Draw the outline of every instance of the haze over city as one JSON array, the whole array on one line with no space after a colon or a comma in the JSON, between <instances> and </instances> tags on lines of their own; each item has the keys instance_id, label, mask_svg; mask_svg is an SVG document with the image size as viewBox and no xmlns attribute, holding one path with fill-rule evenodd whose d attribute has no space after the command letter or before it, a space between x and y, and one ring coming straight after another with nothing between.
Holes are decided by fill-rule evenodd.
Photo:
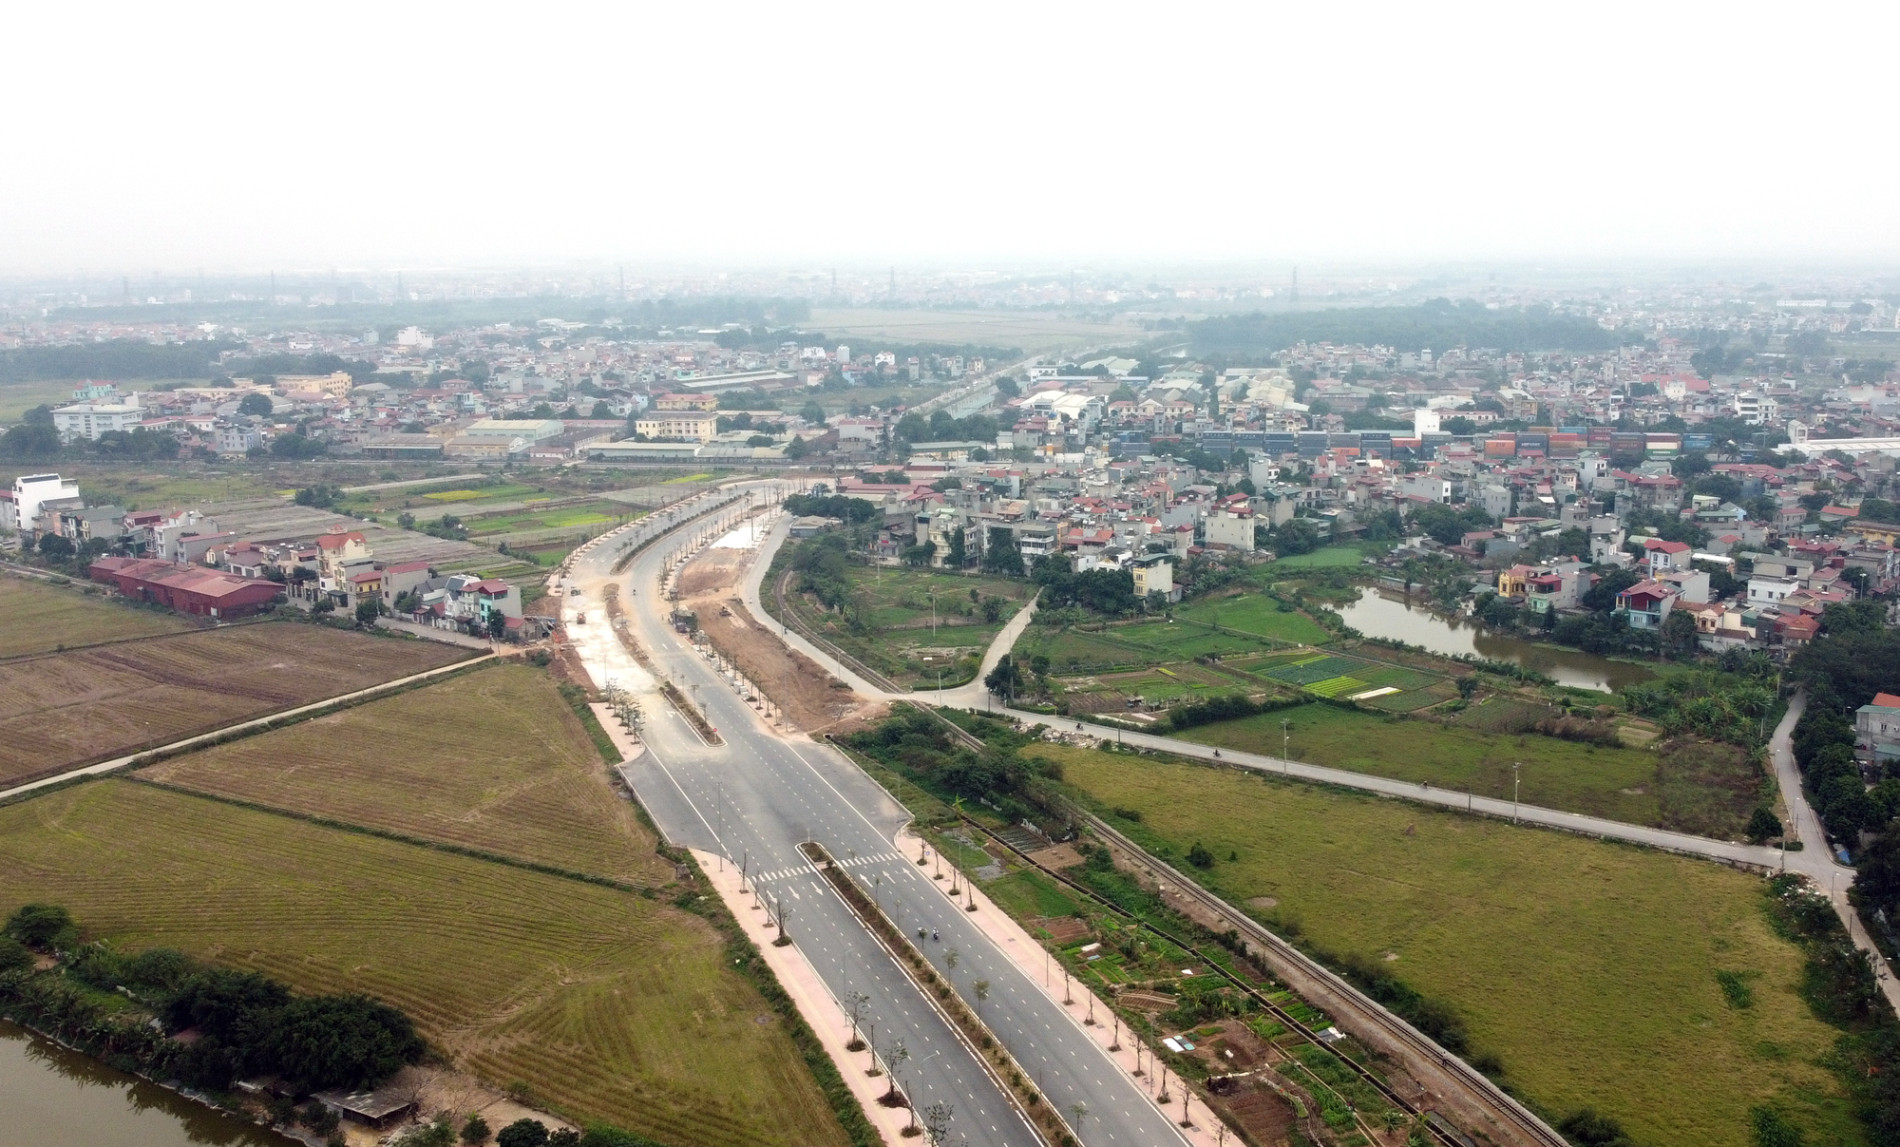
<instances>
[{"instance_id":1,"label":"haze over city","mask_svg":"<svg viewBox=\"0 0 1900 1147\"><path fill-rule=\"evenodd\" d=\"M1900 1147L1900 164L1891 145L1894 6L1030 4L42 5L7 15L0 159L0 1147L1482 1147Z\"/></svg>"},{"instance_id":2,"label":"haze over city","mask_svg":"<svg viewBox=\"0 0 1900 1147\"><path fill-rule=\"evenodd\" d=\"M755 265L920 262L1019 265L1037 260L1340 260L1385 264L1447 259L1806 259L1859 265L1900 254L1900 219L1885 193L1898 172L1885 136L1890 6L1838 4L1804 8L1798 18L1720 5L1457 6L1090 5L816 6L560 5L550 8L341 5L323 9L38 5L13 13L0 98L11 111L7 162L0 166L0 271L124 271L665 260Z\"/></svg>"}]
</instances>

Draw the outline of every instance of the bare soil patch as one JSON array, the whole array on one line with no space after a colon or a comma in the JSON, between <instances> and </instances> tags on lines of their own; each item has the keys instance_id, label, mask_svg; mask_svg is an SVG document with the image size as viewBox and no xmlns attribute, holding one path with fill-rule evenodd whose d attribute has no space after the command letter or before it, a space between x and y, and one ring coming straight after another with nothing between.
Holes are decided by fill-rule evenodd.
<instances>
[{"instance_id":1,"label":"bare soil patch","mask_svg":"<svg viewBox=\"0 0 1900 1147\"><path fill-rule=\"evenodd\" d=\"M809 733L835 728L844 721L862 718L868 702L803 654L789 648L749 613L735 588L750 551L715 549L706 551L684 571L680 580L682 607L693 611L707 640L780 707L795 726Z\"/></svg>"},{"instance_id":2,"label":"bare soil patch","mask_svg":"<svg viewBox=\"0 0 1900 1147\"><path fill-rule=\"evenodd\" d=\"M1041 849L1029 854L1029 859L1036 863L1052 869L1059 870L1083 863L1083 858L1071 844L1060 844L1047 848Z\"/></svg>"},{"instance_id":3,"label":"bare soil patch","mask_svg":"<svg viewBox=\"0 0 1900 1147\"><path fill-rule=\"evenodd\" d=\"M230 724L346 693L467 658L469 650L434 642L374 637L297 623L265 623L160 637L14 660L0 668L0 782L17 782L156 746Z\"/></svg>"}]
</instances>

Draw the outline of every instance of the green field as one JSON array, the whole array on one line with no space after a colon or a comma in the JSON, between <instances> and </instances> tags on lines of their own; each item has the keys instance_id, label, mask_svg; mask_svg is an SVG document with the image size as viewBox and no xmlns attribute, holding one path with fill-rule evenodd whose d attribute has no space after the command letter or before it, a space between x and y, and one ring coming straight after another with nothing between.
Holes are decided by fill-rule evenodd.
<instances>
[{"instance_id":1,"label":"green field","mask_svg":"<svg viewBox=\"0 0 1900 1147\"><path fill-rule=\"evenodd\" d=\"M1512 797L1513 763L1523 763L1521 799L1526 803L1638 824L1661 825L1662 805L1655 793L1657 754L1644 750L1583 744L1537 734L1503 735L1402 717L1387 717L1321 704L1309 705L1191 729L1178 735L1198 743L1280 756L1283 719L1291 723L1290 754L1298 760L1508 800Z\"/></svg>"},{"instance_id":2,"label":"green field","mask_svg":"<svg viewBox=\"0 0 1900 1147\"><path fill-rule=\"evenodd\" d=\"M934 688L941 668L945 685L966 681L992 640L1038 588L1024 581L927 569L851 567L848 572L852 595L862 616L862 629L854 632L842 615L825 613L805 594L787 594L787 604L826 640L902 685L920 689ZM1003 602L997 621L987 621L977 599L1002 598Z\"/></svg>"},{"instance_id":3,"label":"green field","mask_svg":"<svg viewBox=\"0 0 1900 1147\"><path fill-rule=\"evenodd\" d=\"M1815 1019L1798 995L1803 958L1769 929L1761 880L1713 864L1355 794L1343 794L1244 773L1043 744L1025 752L1061 762L1066 782L1101 804L1140 811L1141 823L1120 823L1130 834L1177 857L1199 840L1221 859L1199 879L1229 900L1322 950L1368 958L1463 1017L1475 1050L1499 1056L1511 1084L1541 1109L1558 1115L1588 1105L1621 1121L1637 1143L1713 1147L1747 1147L1749 1108L1772 1101L1807 1129L1807 1144L1852 1145L1863 1141L1821 1060L1838 1033ZM1716 972L1738 973L1753 991L1746 1010L1726 1003Z\"/></svg>"},{"instance_id":4,"label":"green field","mask_svg":"<svg viewBox=\"0 0 1900 1147\"><path fill-rule=\"evenodd\" d=\"M0 809L0 914L34 900L64 904L97 936L127 950L166 945L218 963L264 972L303 992L372 994L406 1010L432 1044L495 1087L521 1081L545 1102L575 1118L606 1119L671 1145L843 1144L844 1135L795 1046L756 988L729 967L731 956L713 924L660 899L294 820L121 779L70 788Z\"/></svg>"},{"instance_id":5,"label":"green field","mask_svg":"<svg viewBox=\"0 0 1900 1147\"><path fill-rule=\"evenodd\" d=\"M1367 543L1349 543L1324 547L1306 554L1293 555L1278 559L1263 569L1270 572L1275 571L1305 569L1320 569L1358 566L1367 552L1384 552L1385 547Z\"/></svg>"},{"instance_id":6,"label":"green field","mask_svg":"<svg viewBox=\"0 0 1900 1147\"><path fill-rule=\"evenodd\" d=\"M1327 641L1331 634L1302 613L1281 611L1277 601L1263 594L1245 594L1238 596L1205 598L1176 608L1174 615L1182 621L1216 625L1295 644L1318 644Z\"/></svg>"},{"instance_id":7,"label":"green field","mask_svg":"<svg viewBox=\"0 0 1900 1147\"><path fill-rule=\"evenodd\" d=\"M153 636L193 628L188 622L173 614L140 608L89 596L76 587L61 587L34 580L9 576L0 578L0 658L14 657L117 640Z\"/></svg>"},{"instance_id":8,"label":"green field","mask_svg":"<svg viewBox=\"0 0 1900 1147\"><path fill-rule=\"evenodd\" d=\"M639 821L632 805L611 789L600 754L545 672L523 665L502 665L277 730L161 762L139 773L146 779L630 882L656 885L671 879L672 866L656 855L654 837Z\"/></svg>"}]
</instances>

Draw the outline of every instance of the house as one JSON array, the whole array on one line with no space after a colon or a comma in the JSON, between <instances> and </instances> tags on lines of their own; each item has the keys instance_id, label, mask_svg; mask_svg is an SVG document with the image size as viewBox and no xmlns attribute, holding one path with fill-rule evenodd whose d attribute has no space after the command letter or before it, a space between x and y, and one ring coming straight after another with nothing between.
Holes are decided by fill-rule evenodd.
<instances>
[{"instance_id":1,"label":"house","mask_svg":"<svg viewBox=\"0 0 1900 1147\"><path fill-rule=\"evenodd\" d=\"M22 534L34 533L49 528L41 519L42 506L49 502L63 502L81 498L77 480L62 480L57 473L16 476L8 499L0 508L0 513L6 517L0 524Z\"/></svg>"},{"instance_id":2,"label":"house","mask_svg":"<svg viewBox=\"0 0 1900 1147\"><path fill-rule=\"evenodd\" d=\"M1156 553L1134 558L1130 565L1136 597L1145 599L1151 593L1161 593L1169 602L1179 601L1180 593L1173 580L1173 555Z\"/></svg>"},{"instance_id":3,"label":"house","mask_svg":"<svg viewBox=\"0 0 1900 1147\"><path fill-rule=\"evenodd\" d=\"M1218 510L1205 519L1203 534L1205 544L1211 547L1217 546L1252 554L1254 548L1254 532L1255 524L1250 506L1238 506L1234 508Z\"/></svg>"},{"instance_id":4,"label":"house","mask_svg":"<svg viewBox=\"0 0 1900 1147\"><path fill-rule=\"evenodd\" d=\"M1864 765L1885 766L1900 759L1900 696L1883 692L1877 694L1872 701L1856 710L1856 756Z\"/></svg>"},{"instance_id":5,"label":"house","mask_svg":"<svg viewBox=\"0 0 1900 1147\"><path fill-rule=\"evenodd\" d=\"M1660 629L1679 594L1675 586L1653 580L1645 580L1629 587L1617 595L1617 609L1626 611L1631 629Z\"/></svg>"},{"instance_id":6,"label":"house","mask_svg":"<svg viewBox=\"0 0 1900 1147\"><path fill-rule=\"evenodd\" d=\"M1654 537L1646 539L1643 543L1651 578L1687 569L1691 559L1692 547L1685 543L1667 541Z\"/></svg>"},{"instance_id":7,"label":"house","mask_svg":"<svg viewBox=\"0 0 1900 1147\"><path fill-rule=\"evenodd\" d=\"M336 525L314 541L318 554L318 579L324 592L341 592L345 590L346 567L354 563L371 559L371 550L364 535L358 531L347 531Z\"/></svg>"}]
</instances>

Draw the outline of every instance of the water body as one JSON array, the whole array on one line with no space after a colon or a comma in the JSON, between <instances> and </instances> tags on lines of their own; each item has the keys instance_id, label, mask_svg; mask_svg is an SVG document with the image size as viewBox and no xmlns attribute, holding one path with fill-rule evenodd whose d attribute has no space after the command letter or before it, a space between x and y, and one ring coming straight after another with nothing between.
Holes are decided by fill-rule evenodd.
<instances>
[{"instance_id":1,"label":"water body","mask_svg":"<svg viewBox=\"0 0 1900 1147\"><path fill-rule=\"evenodd\" d=\"M1447 655L1468 655L1515 664L1548 676L1563 685L1612 693L1654 676L1646 667L1488 631L1470 618L1451 618L1432 612L1420 598L1406 599L1366 589L1356 601L1337 610L1349 625L1366 636L1395 640Z\"/></svg>"},{"instance_id":2,"label":"water body","mask_svg":"<svg viewBox=\"0 0 1900 1147\"><path fill-rule=\"evenodd\" d=\"M155 1084L114 1070L89 1057L68 1050L12 1024L0 1020L0 1147L187 1147L198 1143L239 1147L297 1147L295 1141L184 1098Z\"/></svg>"}]
</instances>

